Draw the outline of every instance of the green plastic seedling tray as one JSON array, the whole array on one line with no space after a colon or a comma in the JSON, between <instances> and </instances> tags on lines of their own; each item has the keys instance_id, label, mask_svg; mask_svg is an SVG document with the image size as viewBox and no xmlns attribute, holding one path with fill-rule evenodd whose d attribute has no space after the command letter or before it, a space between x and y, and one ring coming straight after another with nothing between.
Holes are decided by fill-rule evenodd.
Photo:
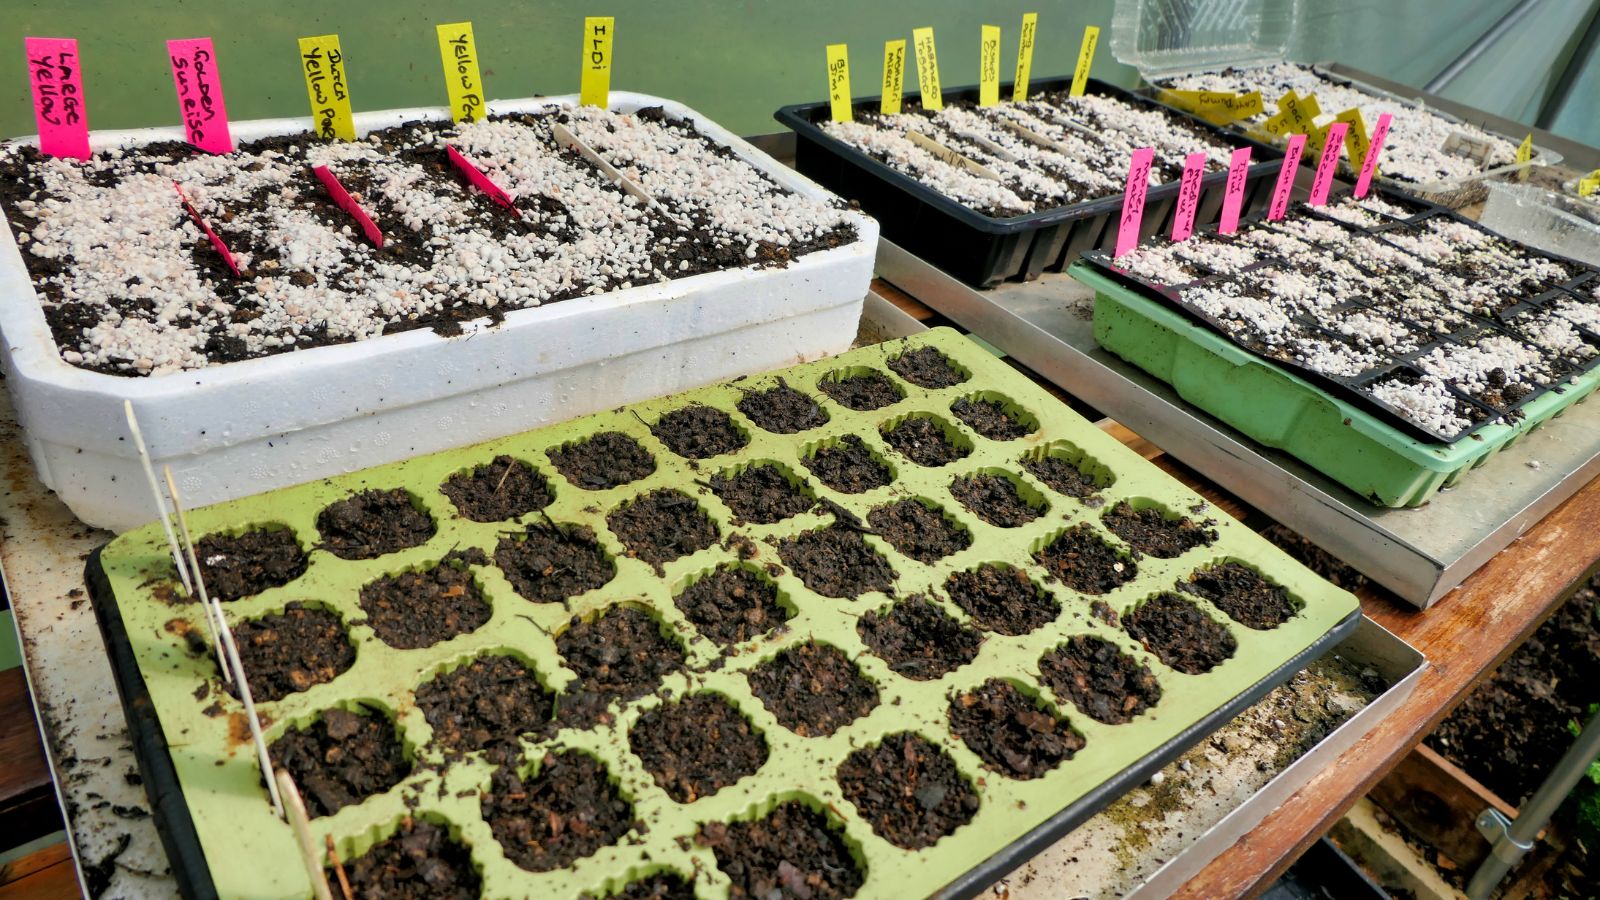
<instances>
[{"instance_id":1,"label":"green plastic seedling tray","mask_svg":"<svg viewBox=\"0 0 1600 900\"><path fill-rule=\"evenodd\" d=\"M1172 386L1184 399L1264 445L1284 451L1377 504L1386 507L1415 507L1427 502L1439 489L1451 487L1464 475L1600 387L1600 369L1591 370L1527 403L1520 421L1489 424L1452 443L1430 443L1410 436L1365 410L1245 350L1160 301L1097 268L1078 263L1069 270L1070 276L1095 289L1094 332L1098 344Z\"/></svg>"},{"instance_id":2,"label":"green plastic seedling tray","mask_svg":"<svg viewBox=\"0 0 1600 900\"><path fill-rule=\"evenodd\" d=\"M357 650L354 666L333 680L260 706L269 742L327 709L364 704L389 714L417 768L400 786L310 823L318 843L329 834L346 863L395 831L407 814L442 823L469 849L487 896L565 897L615 891L632 880L667 869L692 878L701 897L726 895L729 883L711 850L692 840L698 825L762 817L780 802L800 799L838 826L866 877L859 896L972 895L1156 770L1347 634L1360 620L1357 603L1073 412L1006 364L947 328L778 372L822 404L830 422L792 436L765 433L733 408L743 391L772 385L773 375L714 386L455 451L436 454L193 511L189 523L197 535L273 522L292 529L311 560L306 574L284 586L224 604L235 624L303 599L337 612ZM551 747L575 748L600 758L644 827L562 870L534 875L508 861L480 812L479 791L488 790L491 765L478 753L446 762L411 694L418 685L487 652L509 653L530 664L551 690L569 682L553 638L570 620L623 602L646 609L686 649L690 671L664 680L673 696L708 690L728 697L764 736L771 754L758 772L688 805L671 801L627 748L627 729L661 698L653 694L620 707L612 724L523 741L529 768ZM857 616L892 602L883 592L837 600L812 593L787 567L769 570L781 603L795 612L785 628L736 646L730 655L695 631L672 601L683 585L739 556L721 544L666 564L662 577L631 557L606 527L604 514L643 491L672 485L693 495L723 534L751 537L758 554L744 564L766 571L780 560L769 539L827 526L834 517L820 508L770 526L740 526L703 481L755 461L773 461L806 480L811 491L865 520L871 508L906 495L927 498L971 533L971 547L930 566L911 560L874 535L866 538L898 572L895 595L930 593L954 618L967 619L940 589L947 575L991 561L1021 566L1061 604L1057 619L1020 638L986 633L975 660L934 681L908 681L867 650L856 630ZM89 578L173 866L191 895L302 897L311 893L290 828L273 816L243 727L239 704L221 690L212 659L187 652L175 619L202 630L198 605L163 601L174 574L161 531L155 524L119 536L91 560ZM382 644L360 620L359 587L381 576L431 565L457 546L493 549L500 535L541 518L483 524L462 519L438 487L446 478L504 453L528 462L548 480L556 499L544 512L557 523L590 525L617 568L613 581L563 603L533 603L517 594L494 565L473 568L494 614L485 625L424 650L397 650ZM1223 560L1245 561L1303 604L1295 616L1269 632L1241 627L1196 596L1194 601L1238 640L1237 653L1205 675L1189 675L1167 668L1125 632L1090 617L1090 599L1047 579L1030 554L1072 524L1089 523L1113 546L1124 547L1097 519L1121 499L1216 523L1217 541L1172 559L1138 558L1138 579L1100 597L1122 614L1197 569ZM943 749L979 795L973 819L920 852L901 849L878 837L837 786L833 775L846 754L908 729ZM1008 679L1064 716L1088 744L1047 776L1022 782L988 769L947 726L948 698L994 677ZM780 724L752 693L743 673L783 649L814 638L842 650L880 690L877 708L827 737L800 737ZM1099 635L1150 667L1165 692L1157 705L1124 725L1101 725L1037 682L1040 656L1079 633ZM365 561L345 561L317 547L316 513L354 490L405 487L439 525L425 545ZM544 451L608 429L626 433L651 451L658 468L643 480L602 492L578 489L558 474ZM644 424L691 401L728 410L750 441L740 451L696 462L677 457ZM829 490L800 464L809 447L842 434L857 434L897 475L894 484L854 496ZM982 470L1005 471L1049 510L1027 526L993 527L966 511L947 491L953 476ZM920 468L885 445L878 429L913 412L935 416L972 448L968 457L938 468ZM1025 439L987 440L959 423L949 406L979 392L1026 411L1039 427ZM856 413L818 391L818 379L857 366L888 374L906 397L876 411ZM1024 454L1062 453L1099 478L1103 503L1090 504L1052 491L1017 465ZM886 359L918 346L933 346L971 376L956 387L926 391L892 375ZM226 715L202 713L215 700Z\"/></svg>"}]
</instances>

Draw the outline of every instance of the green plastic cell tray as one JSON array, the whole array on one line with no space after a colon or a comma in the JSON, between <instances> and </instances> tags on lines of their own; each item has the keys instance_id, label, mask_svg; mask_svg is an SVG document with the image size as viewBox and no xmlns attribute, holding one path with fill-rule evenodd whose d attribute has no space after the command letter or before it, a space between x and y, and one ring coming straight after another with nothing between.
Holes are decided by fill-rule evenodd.
<instances>
[{"instance_id":1,"label":"green plastic cell tray","mask_svg":"<svg viewBox=\"0 0 1600 900\"><path fill-rule=\"evenodd\" d=\"M605 896L642 877L669 871L691 881L700 897L726 896L730 877L698 835L702 826L748 822L794 800L826 819L861 876L858 896L972 895L1149 775L1347 634L1360 620L1357 603L1073 412L1016 371L953 331L939 330L762 376L660 399L456 451L435 454L194 511L188 516L196 537L268 525L291 530L310 560L305 575L223 606L235 629L298 600L336 613L356 653L351 667L327 681L260 705L269 742L337 707L388 717L414 766L400 784L310 823L319 845L329 835L346 867L412 817L442 825L469 853L486 897ZM291 830L270 808L237 701L223 690L214 661L184 634L204 634L199 605L174 599L174 572L161 530L154 524L116 538L90 563L90 580L162 832L186 893L230 897L304 897L311 891ZM645 611L686 655L688 671L667 675L659 690L614 707L608 723L561 730L542 742L522 735L519 772L532 779L551 748L575 750L600 760L635 824L610 845L551 872L527 872L508 859L481 810L494 767L480 752L445 754L413 696L419 686L484 654L508 654L530 666L547 689L558 692L575 677L556 649L563 630L621 604ZM1026 634L983 632L972 661L929 681L903 677L864 644L862 615L920 593L966 628L971 618L948 597L946 578L989 562L1020 569L1060 612ZM881 837L835 779L844 758L903 731L920 735L953 765L977 802L970 819L921 849L905 849ZM1296 612L1272 629L1244 628L1201 597L1183 593L1200 615L1237 641L1233 655L1201 675L1171 669L1107 614L1127 615L1197 571L1224 562L1242 563L1285 591ZM676 803L628 748L630 727L665 700L707 692L726 698L766 742L768 758L755 772L692 802ZM395 649L377 639L358 600L362 587L381 577L434 566L451 551L477 547L492 558L470 569L493 614L478 628L423 649ZM951 698L991 679L1007 680L1048 715L1064 718L1085 744L1043 776L1021 781L987 765L950 726ZM785 727L755 694L745 674L783 650L811 641L842 650L880 695L874 708L828 736L803 736ZM518 594L492 559L501 538L546 522L589 527L616 571L607 583L560 602L536 603ZM1044 684L1039 660L1077 635L1096 636L1151 673L1161 690L1160 701L1123 724L1101 724ZM341 560L322 545L317 514L330 504L368 488L403 488L438 527L424 544L368 560ZM721 566L742 566L776 587L779 603L793 614L785 626L726 648L700 634L673 600L685 587ZM852 520L896 574L892 590L839 599L813 592L779 556L777 541ZM606 517L643 493L667 487L687 493L720 532L715 545L654 567L628 554ZM547 481L554 502L514 521L482 523L463 518L439 485L502 454L526 462ZM742 525L710 489L710 478L771 462L823 503L773 525ZM1074 592L1048 575L1032 555L1067 529L1080 524L1114 549L1137 577L1095 598ZM626 434L655 458L651 475L609 490L584 490L562 477L547 453L609 430ZM917 497L971 537L969 547L930 564L902 555L867 525L875 507ZM1215 540L1169 559L1133 553L1100 519L1122 501L1215 531ZM649 428L665 412L700 403L727 412L748 443L738 450L699 461L677 456ZM892 484L853 494L827 488L804 463L809 454L855 434L894 477ZM829 421L792 435L769 433L735 409L741 397L776 385L778 376L819 403ZM1039 515L1019 527L999 528L971 513L949 491L954 478L979 472L1001 475ZM928 417L966 456L943 466L922 467L891 448L880 434L910 416ZM821 392L819 380L879 372L904 396L881 409L852 411ZM965 379L953 386L925 390L894 374L888 362L920 346L936 348ZM964 424L950 407L963 398L997 400L1027 435L991 441ZM1086 501L1054 491L1019 464L1044 455L1071 462L1100 486ZM918 795L918 808L940 809L941 795Z\"/></svg>"},{"instance_id":2,"label":"green plastic cell tray","mask_svg":"<svg viewBox=\"0 0 1600 900\"><path fill-rule=\"evenodd\" d=\"M1284 451L1377 504L1386 507L1417 507L1533 430L1600 388L1600 369L1591 370L1527 403L1520 421L1492 423L1451 444L1423 442L1275 364L1245 350L1165 304L1097 268L1075 264L1068 274L1096 290L1093 334L1102 347L1171 385L1181 397L1261 444Z\"/></svg>"}]
</instances>

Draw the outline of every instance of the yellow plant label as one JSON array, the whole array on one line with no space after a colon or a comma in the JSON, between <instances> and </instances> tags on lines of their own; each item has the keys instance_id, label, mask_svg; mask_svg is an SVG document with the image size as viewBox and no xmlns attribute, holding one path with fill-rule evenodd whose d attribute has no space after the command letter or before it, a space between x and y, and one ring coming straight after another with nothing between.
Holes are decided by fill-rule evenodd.
<instances>
[{"instance_id":1,"label":"yellow plant label","mask_svg":"<svg viewBox=\"0 0 1600 900\"><path fill-rule=\"evenodd\" d=\"M828 89L831 107L831 114L834 121L846 122L852 120L853 114L847 54L847 44L827 44L826 51Z\"/></svg>"},{"instance_id":2,"label":"yellow plant label","mask_svg":"<svg viewBox=\"0 0 1600 900\"><path fill-rule=\"evenodd\" d=\"M1214 124L1223 125L1258 115L1263 112L1263 101L1259 90L1242 94L1229 92L1176 90L1162 89L1157 98L1171 105L1190 112Z\"/></svg>"},{"instance_id":3,"label":"yellow plant label","mask_svg":"<svg viewBox=\"0 0 1600 900\"><path fill-rule=\"evenodd\" d=\"M993 106L999 102L1000 71L1000 52L1001 30L998 26L982 25L980 36L980 58L979 73L980 79L979 106Z\"/></svg>"},{"instance_id":4,"label":"yellow plant label","mask_svg":"<svg viewBox=\"0 0 1600 900\"><path fill-rule=\"evenodd\" d=\"M1600 169L1596 169L1579 180L1578 185L1578 194L1582 197L1588 197L1596 195L1600 190Z\"/></svg>"},{"instance_id":5,"label":"yellow plant label","mask_svg":"<svg viewBox=\"0 0 1600 900\"><path fill-rule=\"evenodd\" d=\"M1031 59L1034 46L1037 21L1037 13L1026 13L1023 17L1020 35L1016 72L1014 80L1013 102L1026 102L1031 69Z\"/></svg>"},{"instance_id":6,"label":"yellow plant label","mask_svg":"<svg viewBox=\"0 0 1600 900\"><path fill-rule=\"evenodd\" d=\"M471 22L440 24L436 27L453 122L473 122L480 118L485 102Z\"/></svg>"},{"instance_id":7,"label":"yellow plant label","mask_svg":"<svg viewBox=\"0 0 1600 900\"><path fill-rule=\"evenodd\" d=\"M1368 132L1359 108L1353 107L1340 113L1335 117L1336 121L1346 122L1349 126L1346 131L1345 144L1348 159L1352 168L1359 172L1364 165L1370 142Z\"/></svg>"},{"instance_id":8,"label":"yellow plant label","mask_svg":"<svg viewBox=\"0 0 1600 900\"><path fill-rule=\"evenodd\" d=\"M315 132L320 137L328 139L355 140L356 136L344 64L337 34L331 34L313 37L303 37L298 40L302 73L306 82Z\"/></svg>"},{"instance_id":9,"label":"yellow plant label","mask_svg":"<svg viewBox=\"0 0 1600 900\"><path fill-rule=\"evenodd\" d=\"M1069 95L1073 97L1083 96L1089 76L1094 55L1098 41L1099 30L1098 26L1088 26L1085 30Z\"/></svg>"},{"instance_id":10,"label":"yellow plant label","mask_svg":"<svg viewBox=\"0 0 1600 900\"><path fill-rule=\"evenodd\" d=\"M608 107L614 31L614 17L587 17L584 21L584 41L582 52L580 90L580 105Z\"/></svg>"},{"instance_id":11,"label":"yellow plant label","mask_svg":"<svg viewBox=\"0 0 1600 900\"><path fill-rule=\"evenodd\" d=\"M904 88L903 84L905 67L906 43L904 39L885 41L882 86L880 101L880 113L884 115L898 115L901 110Z\"/></svg>"},{"instance_id":12,"label":"yellow plant label","mask_svg":"<svg viewBox=\"0 0 1600 900\"><path fill-rule=\"evenodd\" d=\"M933 30L930 26L913 30L913 39L921 102L924 109L935 111L942 109L942 97Z\"/></svg>"}]
</instances>

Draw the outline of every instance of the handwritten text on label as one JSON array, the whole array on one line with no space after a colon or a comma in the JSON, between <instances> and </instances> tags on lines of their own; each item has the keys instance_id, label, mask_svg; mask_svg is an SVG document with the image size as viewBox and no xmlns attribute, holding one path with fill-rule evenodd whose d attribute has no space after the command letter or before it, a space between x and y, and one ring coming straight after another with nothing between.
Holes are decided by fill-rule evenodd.
<instances>
[{"instance_id":1,"label":"handwritten text on label","mask_svg":"<svg viewBox=\"0 0 1600 900\"><path fill-rule=\"evenodd\" d=\"M614 17L589 17L585 19L580 90L580 105L608 107L614 33Z\"/></svg>"},{"instance_id":2,"label":"handwritten text on label","mask_svg":"<svg viewBox=\"0 0 1600 900\"><path fill-rule=\"evenodd\" d=\"M831 115L834 121L843 122L851 121L853 117L852 100L848 67L847 44L829 44L826 48L827 76Z\"/></svg>"},{"instance_id":3,"label":"handwritten text on label","mask_svg":"<svg viewBox=\"0 0 1600 900\"><path fill-rule=\"evenodd\" d=\"M356 136L342 52L337 34L299 38L300 59L313 116L315 134L325 139L355 140Z\"/></svg>"},{"instance_id":4,"label":"handwritten text on label","mask_svg":"<svg viewBox=\"0 0 1600 900\"><path fill-rule=\"evenodd\" d=\"M883 79L880 101L880 113L884 115L900 114L904 89L903 84L905 64L906 43L904 39L885 41L884 54Z\"/></svg>"},{"instance_id":5,"label":"handwritten text on label","mask_svg":"<svg viewBox=\"0 0 1600 900\"><path fill-rule=\"evenodd\" d=\"M1327 136L1316 171L1309 201L1312 207L1326 205L1337 168L1340 146L1344 139L1348 124L1344 122L1333 122L1326 128Z\"/></svg>"},{"instance_id":6,"label":"handwritten text on label","mask_svg":"<svg viewBox=\"0 0 1600 900\"><path fill-rule=\"evenodd\" d=\"M476 122L481 115L485 102L471 22L440 24L436 28L452 120L456 122Z\"/></svg>"},{"instance_id":7,"label":"handwritten text on label","mask_svg":"<svg viewBox=\"0 0 1600 900\"><path fill-rule=\"evenodd\" d=\"M231 153L233 147L215 54L210 38L167 41L168 52L187 139L192 145L211 153Z\"/></svg>"},{"instance_id":8,"label":"handwritten text on label","mask_svg":"<svg viewBox=\"0 0 1600 900\"><path fill-rule=\"evenodd\" d=\"M1137 149L1132 153L1125 188L1124 202L1119 221L1118 235L1113 256L1121 257L1135 248L1138 244L1148 188L1149 176L1153 162L1154 150L1150 147Z\"/></svg>"},{"instance_id":9,"label":"handwritten text on label","mask_svg":"<svg viewBox=\"0 0 1600 900\"><path fill-rule=\"evenodd\" d=\"M1176 202L1171 234L1171 239L1175 241L1184 241L1192 234L1200 196L1207 154L1201 152L1190 154L1186 157Z\"/></svg>"},{"instance_id":10,"label":"handwritten text on label","mask_svg":"<svg viewBox=\"0 0 1600 900\"><path fill-rule=\"evenodd\" d=\"M76 40L69 39L26 37L25 47L33 96L35 117L40 137L40 150L47 156L88 159L90 155L87 121Z\"/></svg>"},{"instance_id":11,"label":"handwritten text on label","mask_svg":"<svg viewBox=\"0 0 1600 900\"><path fill-rule=\"evenodd\" d=\"M979 75L980 81L979 106L993 106L999 102L1000 75L1000 52L1001 30L998 26L982 25L981 30Z\"/></svg>"},{"instance_id":12,"label":"handwritten text on label","mask_svg":"<svg viewBox=\"0 0 1600 900\"><path fill-rule=\"evenodd\" d=\"M1307 138L1306 134L1294 134L1289 137L1285 150L1285 155L1274 190L1268 216L1269 221L1281 220L1286 215L1296 176Z\"/></svg>"},{"instance_id":13,"label":"handwritten text on label","mask_svg":"<svg viewBox=\"0 0 1600 900\"><path fill-rule=\"evenodd\" d=\"M1031 72L1031 59L1034 46L1037 21L1037 13L1026 13L1023 17L1019 41L1019 47L1013 94L1013 102L1026 102L1028 93L1028 84Z\"/></svg>"},{"instance_id":14,"label":"handwritten text on label","mask_svg":"<svg viewBox=\"0 0 1600 900\"><path fill-rule=\"evenodd\" d=\"M1098 39L1099 31L1098 26L1088 26L1085 30L1069 95L1073 97L1083 96L1087 84Z\"/></svg>"},{"instance_id":15,"label":"handwritten text on label","mask_svg":"<svg viewBox=\"0 0 1600 900\"><path fill-rule=\"evenodd\" d=\"M933 30L930 26L913 30L913 41L921 102L924 109L936 111L942 109L942 97Z\"/></svg>"},{"instance_id":16,"label":"handwritten text on label","mask_svg":"<svg viewBox=\"0 0 1600 900\"><path fill-rule=\"evenodd\" d=\"M1377 161L1385 142L1392 120L1392 115L1388 113L1381 114L1375 127L1354 190L1354 196L1358 199L1365 197L1377 170Z\"/></svg>"},{"instance_id":17,"label":"handwritten text on label","mask_svg":"<svg viewBox=\"0 0 1600 900\"><path fill-rule=\"evenodd\" d=\"M1251 159L1251 148L1247 146L1234 150L1231 156L1223 203L1218 226L1218 233L1226 235L1236 231L1242 207Z\"/></svg>"}]
</instances>

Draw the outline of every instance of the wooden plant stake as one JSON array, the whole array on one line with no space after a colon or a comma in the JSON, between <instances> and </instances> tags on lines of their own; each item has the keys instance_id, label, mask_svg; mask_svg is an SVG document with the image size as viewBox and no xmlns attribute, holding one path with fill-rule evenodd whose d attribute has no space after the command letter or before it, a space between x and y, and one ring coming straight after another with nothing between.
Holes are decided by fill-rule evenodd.
<instances>
[{"instance_id":1,"label":"wooden plant stake","mask_svg":"<svg viewBox=\"0 0 1600 900\"><path fill-rule=\"evenodd\" d=\"M301 857L311 881L315 900L332 900L332 893L318 855L315 841L310 830L308 817L301 795L289 773L279 768L273 778L279 792L286 800L285 807L287 818L293 829L301 852Z\"/></svg>"}]
</instances>

